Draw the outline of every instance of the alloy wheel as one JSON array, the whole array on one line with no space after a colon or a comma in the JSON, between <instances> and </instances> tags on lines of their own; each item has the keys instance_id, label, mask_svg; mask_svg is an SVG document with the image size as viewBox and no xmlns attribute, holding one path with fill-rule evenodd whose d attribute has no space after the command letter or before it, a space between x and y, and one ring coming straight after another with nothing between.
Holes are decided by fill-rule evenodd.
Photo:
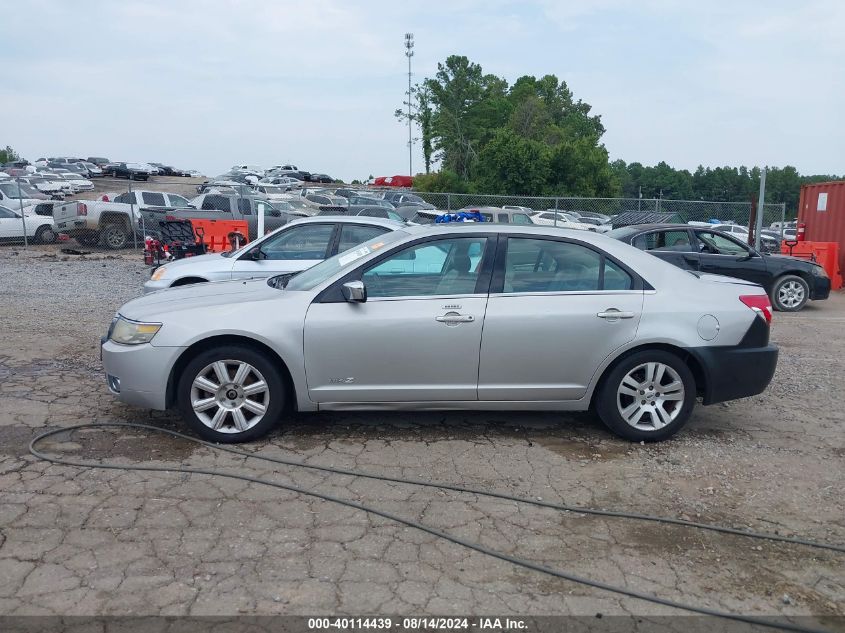
<instances>
[{"instance_id":1,"label":"alloy wheel","mask_svg":"<svg viewBox=\"0 0 845 633\"><path fill-rule=\"evenodd\" d=\"M791 280L784 283L778 288L778 299L780 304L787 308L795 308L803 302L805 297L805 291L803 285L797 281Z\"/></svg>"},{"instance_id":2,"label":"alloy wheel","mask_svg":"<svg viewBox=\"0 0 845 633\"><path fill-rule=\"evenodd\" d=\"M263 418L269 405L269 387L263 375L252 365L240 360L218 360L204 367L195 377L191 387L190 398L191 405L196 416L208 428L221 433L240 433L257 425Z\"/></svg>"},{"instance_id":3,"label":"alloy wheel","mask_svg":"<svg viewBox=\"0 0 845 633\"><path fill-rule=\"evenodd\" d=\"M648 362L636 366L623 377L617 389L617 405L620 415L627 424L641 431L653 431L663 428L677 418L683 407L685 396L684 384L678 372L668 365L658 362Z\"/></svg>"}]
</instances>

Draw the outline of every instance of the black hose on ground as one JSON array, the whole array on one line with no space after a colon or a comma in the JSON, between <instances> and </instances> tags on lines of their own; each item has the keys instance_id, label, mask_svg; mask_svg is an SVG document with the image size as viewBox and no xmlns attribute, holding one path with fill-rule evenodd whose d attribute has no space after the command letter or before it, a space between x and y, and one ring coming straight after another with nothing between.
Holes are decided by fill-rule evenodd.
<instances>
[{"instance_id":1,"label":"black hose on ground","mask_svg":"<svg viewBox=\"0 0 845 633\"><path fill-rule=\"evenodd\" d=\"M845 553L845 546L707 524L650 515L557 504L495 492L463 487L451 484L399 478L353 470L309 464L303 462L259 455L228 446L211 443L177 432L147 424L115 422L80 424L48 431L38 435L29 443L29 451L36 458L56 464L76 467L136 471L185 473L225 477L274 487L336 503L382 517L509 563L583 585L660 605L705 615L776 629L801 633L824 633L819 630L753 616L746 616L678 602L650 594L612 585L541 565L528 560L508 555L415 521L352 501L295 486L249 476L202 468L135 465L106 462L89 462L51 456L38 450L36 446L41 442L56 435L87 429L120 428L151 431L169 435L216 450L254 459L290 466L396 483L430 487L507 500L562 511L662 523L737 535L750 538L770 540Z\"/></svg>"}]
</instances>

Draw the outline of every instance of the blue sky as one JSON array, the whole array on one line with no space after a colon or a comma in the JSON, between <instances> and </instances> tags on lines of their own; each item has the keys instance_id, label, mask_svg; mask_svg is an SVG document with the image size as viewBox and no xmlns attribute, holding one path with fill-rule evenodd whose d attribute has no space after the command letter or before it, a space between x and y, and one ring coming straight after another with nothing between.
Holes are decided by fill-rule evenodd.
<instances>
[{"instance_id":1,"label":"blue sky","mask_svg":"<svg viewBox=\"0 0 845 633\"><path fill-rule=\"evenodd\" d=\"M450 54L462 54L512 83L521 74L555 74L602 116L607 132L603 140L612 157L652 164L664 159L675 167L794 164L803 173L845 173L845 37L845 2L837 0L699 2L663 0L622 0L509 2L493 0L379 2L248 0L112 1L0 0L4 18L0 27L2 142L31 159L46 155L98 155L115 159L166 162L216 175L237 162L268 165L291 161L303 168L348 178L407 173L407 131L393 116L407 84L403 34L415 33L414 81L434 74L437 63ZM415 147L415 171L423 165L420 151Z\"/></svg>"}]
</instances>

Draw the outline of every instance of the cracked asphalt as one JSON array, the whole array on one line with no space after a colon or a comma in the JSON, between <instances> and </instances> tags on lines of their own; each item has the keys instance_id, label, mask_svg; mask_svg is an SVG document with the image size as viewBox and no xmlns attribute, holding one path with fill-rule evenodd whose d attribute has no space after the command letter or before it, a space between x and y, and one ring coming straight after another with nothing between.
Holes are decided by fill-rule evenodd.
<instances>
[{"instance_id":1,"label":"cracked asphalt","mask_svg":"<svg viewBox=\"0 0 845 633\"><path fill-rule=\"evenodd\" d=\"M528 571L363 512L257 484L198 475L78 469L39 462L26 452L29 440L43 430L95 421L137 421L183 431L177 415L129 408L107 394L98 357L98 341L120 303L139 293L147 273L137 253L64 256L53 246L0 251L0 615L473 614L554 615L632 614L654 616L679 612ZM555 502L651 513L845 544L845 411L840 396L845 367L845 296L838 294L795 315L776 313L772 338L782 347L778 370L770 389L759 397L698 409L678 438L656 445L631 444L614 437L589 415L541 413L334 413L297 416L247 450L328 465L497 490ZM122 431L79 432L47 446L72 456L121 462L222 469L314 489L402 515L507 553L588 577L688 603L750 615L813 616L815 622L841 628L845 611L845 554L640 522L563 513L478 496L284 467L228 455L170 437Z\"/></svg>"}]
</instances>

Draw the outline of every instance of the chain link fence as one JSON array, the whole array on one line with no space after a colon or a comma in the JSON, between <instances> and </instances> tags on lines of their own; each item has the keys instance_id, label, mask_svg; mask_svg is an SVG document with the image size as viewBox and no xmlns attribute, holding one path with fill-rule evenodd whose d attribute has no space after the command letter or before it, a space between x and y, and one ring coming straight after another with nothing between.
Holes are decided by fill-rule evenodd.
<instances>
[{"instance_id":1,"label":"chain link fence","mask_svg":"<svg viewBox=\"0 0 845 633\"><path fill-rule=\"evenodd\" d=\"M69 235L72 241L68 246L104 250L143 249L146 235L156 235L158 220L167 216L166 209L194 206L206 217L213 215L248 220L250 240L258 235L258 215L264 215L264 231L271 230L302 214L316 214L321 210L317 204L307 204L298 190L286 192L280 189L268 197L247 185L216 191L206 183L208 179L154 176L148 181L139 182L112 178L93 178L94 189L75 193L63 201L42 201L24 208L24 216L37 216L35 223L52 226L49 220L57 207L80 201L87 206L87 216L76 217L80 227L71 230L53 229ZM722 202L658 199L505 196L477 194L410 192L403 193L411 194L442 211L453 211L490 206L519 208L528 213L548 211L588 216L608 216L613 226L654 222L706 222L731 223L748 227L751 220L752 206L751 202ZM765 204L762 209L764 228L784 225L786 208L784 204ZM312 185L303 191L312 196L333 195L338 187ZM27 230L29 243L37 243L53 236L37 228ZM345 187L377 198L387 191L397 193L396 189ZM16 227L24 225L18 211ZM0 226L0 238L10 238ZM263 198L269 205L258 203Z\"/></svg>"},{"instance_id":2,"label":"chain link fence","mask_svg":"<svg viewBox=\"0 0 845 633\"><path fill-rule=\"evenodd\" d=\"M723 202L659 199L557 197L535 197L474 194L414 192L421 198L438 209L450 211L488 206L495 207L521 207L531 211L546 211L575 212L579 214L599 214L610 217L622 214L661 214L662 219L654 221L687 223L691 221L706 222L717 220L721 223L733 223L748 226L751 218L752 202ZM784 224L785 218L785 203L770 204L763 205L763 227L767 228L776 223Z\"/></svg>"}]
</instances>

